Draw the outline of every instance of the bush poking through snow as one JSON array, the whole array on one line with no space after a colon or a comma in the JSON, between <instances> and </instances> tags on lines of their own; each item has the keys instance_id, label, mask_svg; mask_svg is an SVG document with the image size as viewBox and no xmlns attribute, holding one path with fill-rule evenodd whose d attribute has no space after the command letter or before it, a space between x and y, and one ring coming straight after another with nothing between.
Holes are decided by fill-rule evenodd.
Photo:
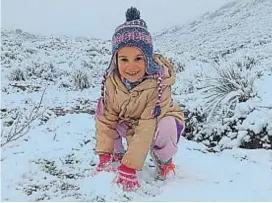
<instances>
[{"instance_id":1,"label":"bush poking through snow","mask_svg":"<svg viewBox=\"0 0 272 203\"><path fill-rule=\"evenodd\" d=\"M263 128L261 132L257 133L251 130L248 130L247 136L244 137L241 141L240 147L243 148L252 149L263 148L268 149L272 149L272 137L268 135L267 128Z\"/></svg>"},{"instance_id":2,"label":"bush poking through snow","mask_svg":"<svg viewBox=\"0 0 272 203\"><path fill-rule=\"evenodd\" d=\"M227 119L226 121L222 121L222 125L218 126L216 122L207 124L205 121L205 115L198 109L191 111L185 110L185 117L186 127L183 136L187 139L202 143L212 150L218 151L230 148L237 147L245 148L250 149L262 148L267 149L272 149L272 137L269 133L269 130L267 126L264 126L260 132L255 132L249 128L241 129L242 124L243 125L245 118Z\"/></svg>"},{"instance_id":3,"label":"bush poking through snow","mask_svg":"<svg viewBox=\"0 0 272 203\"><path fill-rule=\"evenodd\" d=\"M72 80L75 87L77 89L84 90L82 89L88 88L90 87L90 83L89 74L85 71L78 69L73 73L72 78Z\"/></svg>"},{"instance_id":4,"label":"bush poking through snow","mask_svg":"<svg viewBox=\"0 0 272 203\"><path fill-rule=\"evenodd\" d=\"M41 76L41 74L38 69L31 64L32 65L28 65L25 67L26 73L27 76L30 77L36 76L39 77Z\"/></svg>"},{"instance_id":5,"label":"bush poking through snow","mask_svg":"<svg viewBox=\"0 0 272 203\"><path fill-rule=\"evenodd\" d=\"M205 95L204 98L206 101L206 110L209 114L207 120L209 120L213 116L215 112L221 114L228 114L235 108L236 104L240 102L244 102L251 98L255 96L254 91L254 81L256 77L251 74L250 70L253 66L246 63L235 63L225 66L227 67L217 67L216 70L217 77L209 78L207 80L207 85L203 89ZM253 62L249 60L250 64Z\"/></svg>"},{"instance_id":6,"label":"bush poking through snow","mask_svg":"<svg viewBox=\"0 0 272 203\"><path fill-rule=\"evenodd\" d=\"M259 148L272 149L272 139L269 122L265 120L259 119L255 121L251 119L254 117L259 118L260 107L253 105L250 100L257 95L254 84L255 84L255 79L258 79L258 71L257 62L254 58L248 57L245 57L234 60L228 64L220 63L220 67L216 68L216 72L198 77L194 76L194 78L200 78L198 86L205 86L200 90L203 94L204 100L197 109L186 108L185 114L186 128L183 136L193 141L201 142L211 149L220 150L235 147L249 148L252 149ZM255 101L256 97L252 100Z\"/></svg>"},{"instance_id":7,"label":"bush poking through snow","mask_svg":"<svg viewBox=\"0 0 272 203\"><path fill-rule=\"evenodd\" d=\"M25 80L25 75L22 69L20 68L16 68L12 70L9 76L9 79L12 81L18 81Z\"/></svg>"},{"instance_id":8,"label":"bush poking through snow","mask_svg":"<svg viewBox=\"0 0 272 203\"><path fill-rule=\"evenodd\" d=\"M239 61L239 60L235 62L237 66L237 69L238 67L241 71L245 69L246 70L253 70L251 69L259 63L255 60L255 58L248 56L243 57L245 58L241 58L243 59Z\"/></svg>"},{"instance_id":9,"label":"bush poking through snow","mask_svg":"<svg viewBox=\"0 0 272 203\"><path fill-rule=\"evenodd\" d=\"M190 140L194 139L194 136L201 131L202 128L203 130L203 125L206 119L206 115L203 113L202 109L195 109L194 111L190 111L186 109L185 109L184 113L185 117L185 129L183 135L186 138ZM197 139L196 141L201 141Z\"/></svg>"}]
</instances>

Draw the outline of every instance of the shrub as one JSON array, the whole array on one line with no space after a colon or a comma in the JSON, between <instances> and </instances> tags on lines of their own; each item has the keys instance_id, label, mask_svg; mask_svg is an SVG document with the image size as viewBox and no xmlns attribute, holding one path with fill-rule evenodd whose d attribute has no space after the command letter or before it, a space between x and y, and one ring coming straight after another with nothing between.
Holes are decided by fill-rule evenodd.
<instances>
[{"instance_id":1,"label":"shrub","mask_svg":"<svg viewBox=\"0 0 272 203\"><path fill-rule=\"evenodd\" d=\"M216 77L207 78L206 81L207 81L206 85L203 89L206 108L206 111L209 112L208 117L209 121L216 113L222 116L227 116L229 117L233 115L231 111L234 110L237 103L246 101L250 98L254 97L256 94L254 91L254 83L256 76L250 71L252 67L247 63L235 63L225 66L220 66L215 68L216 72ZM248 62L251 63L251 61Z\"/></svg>"},{"instance_id":2,"label":"shrub","mask_svg":"<svg viewBox=\"0 0 272 203\"><path fill-rule=\"evenodd\" d=\"M84 88L88 88L92 85L90 85L90 80L87 72L79 69L78 69L73 73L72 78L72 80L75 87L77 89L83 90Z\"/></svg>"},{"instance_id":3,"label":"shrub","mask_svg":"<svg viewBox=\"0 0 272 203\"><path fill-rule=\"evenodd\" d=\"M12 70L9 76L9 79L13 81L18 81L25 80L25 75L22 69L20 68L16 68Z\"/></svg>"},{"instance_id":4,"label":"shrub","mask_svg":"<svg viewBox=\"0 0 272 203\"><path fill-rule=\"evenodd\" d=\"M260 107L253 104L255 100L249 101L253 97L257 96L254 84L256 78L258 78L258 71L257 62L252 58L248 57L244 57L230 63L220 63L215 72L210 71L210 75L199 75L200 77L193 76L195 83L193 84L195 88L198 78L200 82L198 87L202 85L200 92L204 99L198 98L199 100L198 108L190 108L191 105L185 108L185 115L186 127L183 135L188 139L203 143L205 145L214 151L227 149L232 147L251 148L253 149L258 148L272 149L272 139L270 121L268 120L259 120L258 122L252 121L252 117L259 117L261 113Z\"/></svg>"}]
</instances>

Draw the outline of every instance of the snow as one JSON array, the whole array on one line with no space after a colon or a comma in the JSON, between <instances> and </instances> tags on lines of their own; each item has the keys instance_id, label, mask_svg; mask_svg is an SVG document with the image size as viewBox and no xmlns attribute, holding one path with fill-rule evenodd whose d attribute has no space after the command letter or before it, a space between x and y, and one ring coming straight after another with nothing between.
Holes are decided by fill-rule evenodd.
<instances>
[{"instance_id":1,"label":"snow","mask_svg":"<svg viewBox=\"0 0 272 203\"><path fill-rule=\"evenodd\" d=\"M108 201L220 201L271 201L272 158L271 151L262 149L258 150L247 150L243 149L227 150L221 153L208 153L203 145L182 138L179 145L180 149L174 160L178 168L175 176L173 175L165 183L153 180L155 172L154 167L147 167L151 162L138 174L142 188L134 193L126 193L112 183L115 176L111 173L104 172L91 178L90 174L98 160L93 150L94 142L94 117L87 114L77 114L54 118L44 125L35 127L28 133L27 140L21 140L14 144L2 149L2 201L36 201L42 198L52 201L91 201L101 199ZM44 158L49 162L53 161L58 175L51 175L48 169L49 164L45 164ZM42 186L28 196L22 191L32 191L35 185ZM60 189L66 184L70 184L67 190ZM68 174L73 175L77 179L68 179Z\"/></svg>"},{"instance_id":2,"label":"snow","mask_svg":"<svg viewBox=\"0 0 272 203\"><path fill-rule=\"evenodd\" d=\"M116 174L104 172L91 178L91 174L99 160L94 151L95 139L95 131L94 112L99 95L102 76L110 58L110 41L82 38L71 38L63 36L39 36L21 31L1 30L1 131L1 143L6 140L6 136L14 124L18 112L23 112L19 125L27 121L33 107L39 103L42 94L45 90L40 110L45 112L42 117L31 123L29 131L24 136L1 147L1 201L8 201L272 201L272 91L272 72L271 65L272 54L271 17L272 5L270 0L243 0L231 2L213 13L208 13L189 24L166 29L155 37L155 46L179 66L176 84L173 88L174 100L189 112L187 122L192 131L182 137L179 144L179 150L173 160L177 166L176 173L164 182L154 180L155 169L149 155L142 171L137 173L142 187L134 193L124 192L112 182ZM203 90L206 85L220 86L220 72L230 67L236 67L239 73L239 80L234 79L230 82L239 88L227 93L209 121L204 120L207 96ZM75 70L81 70L87 75L90 86L84 89L78 89L74 81ZM25 80L16 81L12 80L19 73L15 73L19 68ZM245 101L236 102L241 94L250 95ZM257 141L251 141L252 137L258 137ZM216 135L222 135L219 139L215 140Z\"/></svg>"}]
</instances>

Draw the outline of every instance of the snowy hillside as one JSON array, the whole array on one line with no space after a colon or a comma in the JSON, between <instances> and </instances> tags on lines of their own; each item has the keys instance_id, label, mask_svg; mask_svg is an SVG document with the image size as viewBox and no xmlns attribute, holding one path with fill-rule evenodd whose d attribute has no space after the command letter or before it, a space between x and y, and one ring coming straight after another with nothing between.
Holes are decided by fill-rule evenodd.
<instances>
[{"instance_id":1,"label":"snowy hillside","mask_svg":"<svg viewBox=\"0 0 272 203\"><path fill-rule=\"evenodd\" d=\"M2 105L1 118L12 117L12 113L18 108L26 108L32 102L40 98L44 89L46 89L42 104L43 107L60 111L59 106L64 112L75 108L79 111L88 110L93 110L93 103L96 103L98 94L94 94L93 88L99 89L102 71L106 68L110 56L109 43L101 40L79 38L75 39L64 37L43 37L25 33L20 30L14 31L10 31L2 30L1 63L2 67L1 71L2 91Z\"/></svg>"},{"instance_id":2,"label":"snowy hillside","mask_svg":"<svg viewBox=\"0 0 272 203\"><path fill-rule=\"evenodd\" d=\"M187 25L167 29L155 37L155 47L157 51L165 54L175 65L177 72L177 82L173 90L175 101L185 108L187 124L185 134L179 145L180 149L174 160L178 167L177 174L164 183L154 181L154 166L149 156L144 169L138 174L142 188L136 193L124 193L110 182L115 174L104 173L94 178L89 177L98 160L94 152L95 134L94 113L96 102L99 96L101 79L110 59L110 41L103 41L98 39L74 38L63 36L39 36L19 30L1 30L1 174L1 201L8 201L271 201L272 185L272 118L272 22L272 2L268 0L240 0L228 4L214 13L208 14ZM97 187L97 181L104 185L102 189ZM255 148L250 150L241 148Z\"/></svg>"},{"instance_id":3,"label":"snowy hillside","mask_svg":"<svg viewBox=\"0 0 272 203\"><path fill-rule=\"evenodd\" d=\"M181 27L176 26L166 31L156 35L155 40L157 47L161 48L165 51L169 51L175 53L176 56L181 56L186 59L191 59L197 57L201 59L200 57L216 60L219 57L227 57L242 50L246 53L250 54L254 50L263 54L257 59L264 59L268 60L271 53L271 37L272 30L271 23L272 8L271 1L267 0L243 0L230 2L213 13L208 13L192 22ZM255 55L258 56L259 53Z\"/></svg>"},{"instance_id":4,"label":"snowy hillside","mask_svg":"<svg viewBox=\"0 0 272 203\"><path fill-rule=\"evenodd\" d=\"M180 80L175 91L185 107L189 112L190 125L187 129L187 137L202 142L211 147L216 146L216 150L238 146L248 148L272 148L272 93L271 89L272 69L272 4L270 0L242 0L232 2L227 4L214 13L209 13L189 24L181 27L175 27L156 35L155 45L178 65ZM193 122L192 116L198 121Z\"/></svg>"}]
</instances>

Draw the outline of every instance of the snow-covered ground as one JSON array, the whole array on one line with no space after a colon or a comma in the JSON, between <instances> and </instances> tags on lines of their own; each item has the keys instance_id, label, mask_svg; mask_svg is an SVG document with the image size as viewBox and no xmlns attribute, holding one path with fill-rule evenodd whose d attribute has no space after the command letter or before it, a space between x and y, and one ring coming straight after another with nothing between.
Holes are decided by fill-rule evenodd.
<instances>
[{"instance_id":1,"label":"snow-covered ground","mask_svg":"<svg viewBox=\"0 0 272 203\"><path fill-rule=\"evenodd\" d=\"M2 201L128 201L271 201L272 185L272 153L265 149L254 150L247 150L243 149L227 150L219 154L208 153L203 145L182 139L179 145L180 149L174 160L178 167L176 174L164 183L154 180L154 166L149 159L143 171L138 173L142 188L135 193L124 193L117 187L111 184L115 174L107 173L102 173L93 178L89 176L97 162L97 158L94 154L94 117L87 114L80 114L76 115L68 115L51 119L45 124L31 130L25 138L8 147L2 149Z\"/></svg>"},{"instance_id":2,"label":"snow-covered ground","mask_svg":"<svg viewBox=\"0 0 272 203\"><path fill-rule=\"evenodd\" d=\"M94 152L95 135L94 110L100 91L100 84L103 72L107 66L110 58L110 42L97 39L71 38L64 36L39 36L18 30L1 30L1 131L1 201L8 201L221 201L272 201L272 68L272 4L270 0L240 0L228 4L214 13L207 14L188 25L167 29L155 38L155 47L173 61L177 70L177 82L173 90L174 100L185 108L186 114L187 129L179 145L179 150L174 160L178 168L175 176L164 182L155 182L154 177L154 166L149 156L143 171L138 173L142 188L135 193L125 193L110 183L115 174L103 173L91 179L90 174L98 160ZM214 101L219 101L217 105L207 108L213 92L224 89ZM15 134L14 140L10 139L11 134ZM202 87L208 87L208 92ZM26 128L20 130L25 124Z\"/></svg>"}]
</instances>

